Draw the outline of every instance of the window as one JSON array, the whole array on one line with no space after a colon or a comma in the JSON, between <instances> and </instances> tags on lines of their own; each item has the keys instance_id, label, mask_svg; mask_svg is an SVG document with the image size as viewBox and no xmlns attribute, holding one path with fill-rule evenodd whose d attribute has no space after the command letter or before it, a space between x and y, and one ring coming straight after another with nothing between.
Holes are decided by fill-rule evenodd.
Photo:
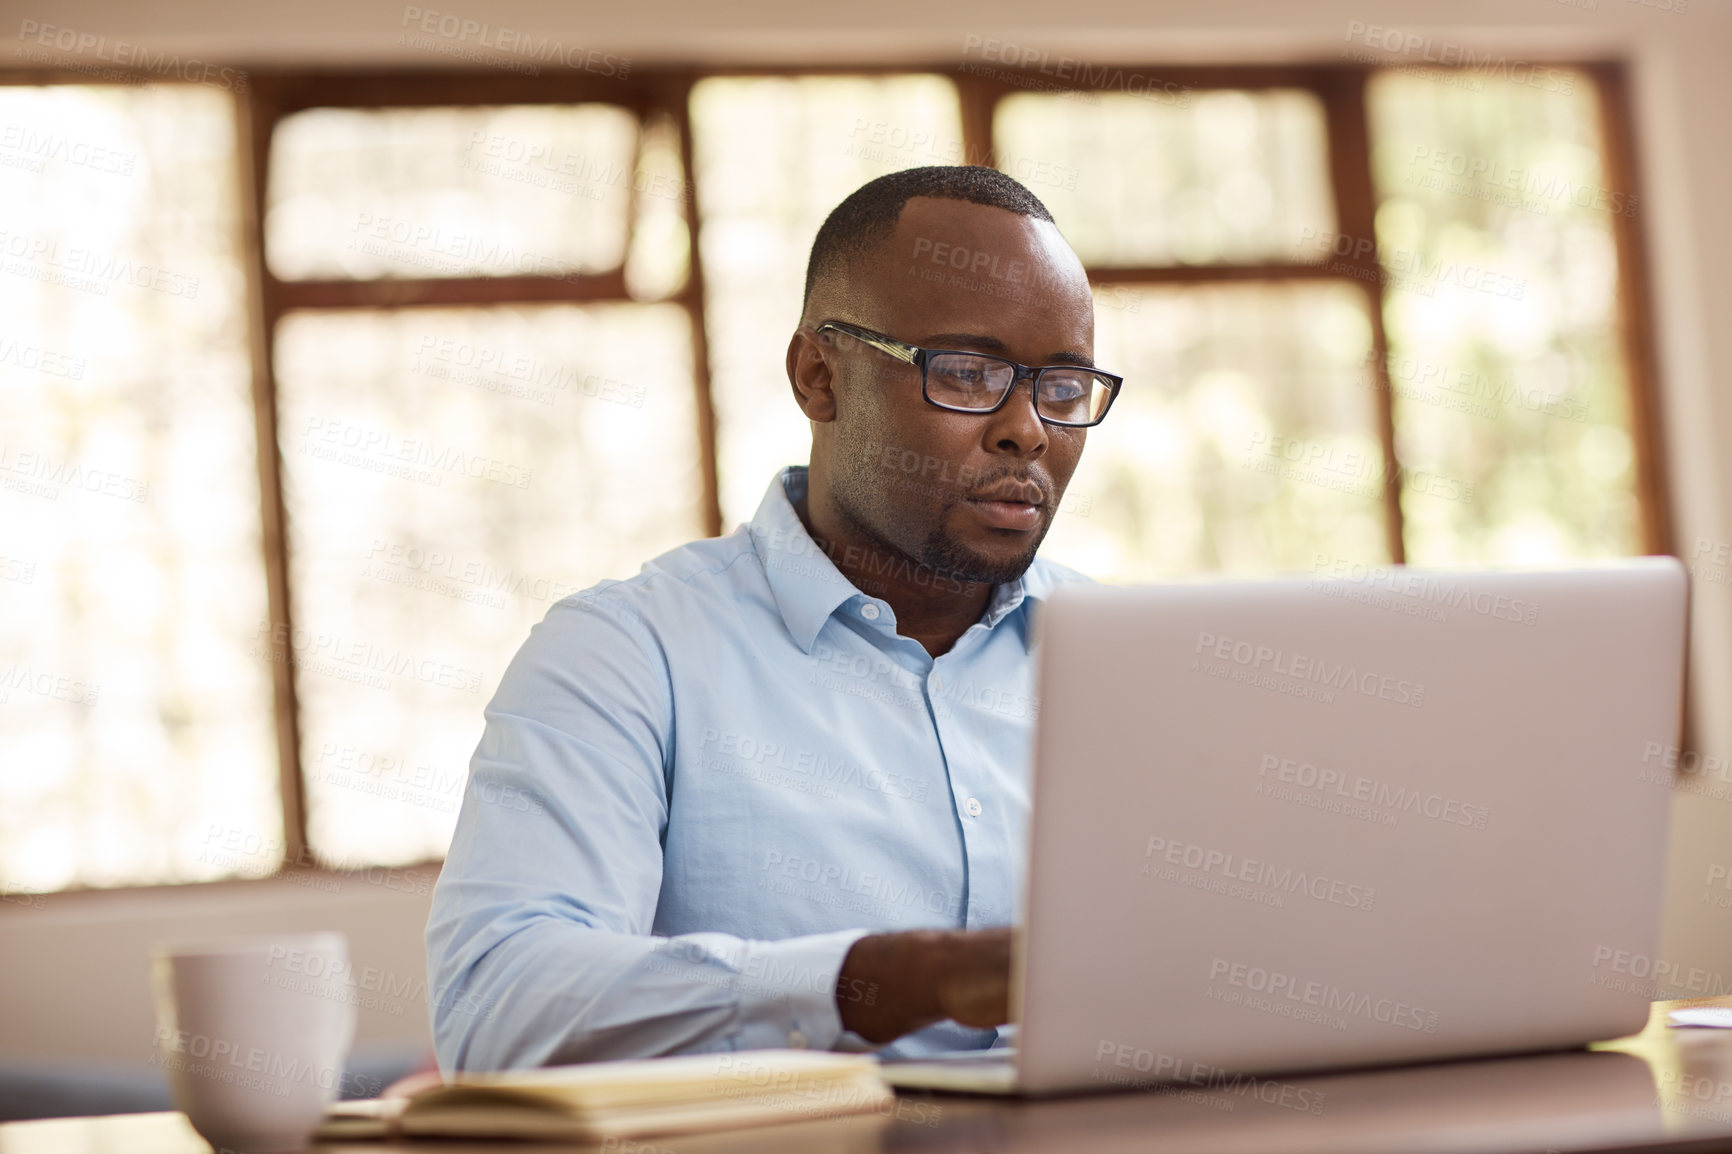
<instances>
[{"instance_id":1,"label":"window","mask_svg":"<svg viewBox=\"0 0 1732 1154\"><path fill-rule=\"evenodd\" d=\"M1641 205L1630 184L1621 73L1594 65L1543 88L1425 69L1261 68L1171 70L1158 82L1069 87L1007 69L755 74L256 76L243 95L198 85L63 84L0 89L0 514L0 890L259 877L283 867L399 864L438 857L449 838L485 701L526 633L557 598L750 516L777 466L804 459L809 430L788 395L781 363L813 232L834 203L871 176L923 163L995 163L1041 195L1087 265L1097 296L1097 360L1128 379L1110 420L1095 432L1045 550L1106 580L1153 580L1194 573L1325 572L1392 561L1526 563L1665 550L1637 257Z\"/></svg>"},{"instance_id":2,"label":"window","mask_svg":"<svg viewBox=\"0 0 1732 1154\"><path fill-rule=\"evenodd\" d=\"M664 298L687 278L677 163L667 130L614 103L469 108L310 109L284 116L273 134L265 201L265 259L285 298L322 306L284 309L274 325L274 370L288 565L288 624L275 630L274 654L293 666L309 850L319 861L407 863L441 855L451 834L484 704L523 637L554 601L705 532L693 384L692 315ZM402 308L337 302L335 292L406 291L411 286L446 303ZM555 303L563 291L584 296L582 303Z\"/></svg>"},{"instance_id":3,"label":"window","mask_svg":"<svg viewBox=\"0 0 1732 1154\"><path fill-rule=\"evenodd\" d=\"M203 840L207 829L242 829L281 843L271 670L248 656L267 598L260 549L260 506L232 102L206 87L0 87L0 394L0 890L224 877L240 864Z\"/></svg>"},{"instance_id":4,"label":"window","mask_svg":"<svg viewBox=\"0 0 1732 1154\"><path fill-rule=\"evenodd\" d=\"M1608 170L1596 88L1588 73L1568 72L1550 89L1485 78L1470 86L1447 83L1448 73L1378 75L1368 90L1378 196L1377 241L1402 288L1388 295L1389 371L1399 458L1412 475L1433 474L1464 499L1428 500L1410 485L1402 498L1407 555L1417 563L1537 561L1634 553L1657 546L1643 519L1660 515L1657 501L1642 508L1631 377L1620 334L1619 233L1639 216L1640 204L1625 178Z\"/></svg>"}]
</instances>

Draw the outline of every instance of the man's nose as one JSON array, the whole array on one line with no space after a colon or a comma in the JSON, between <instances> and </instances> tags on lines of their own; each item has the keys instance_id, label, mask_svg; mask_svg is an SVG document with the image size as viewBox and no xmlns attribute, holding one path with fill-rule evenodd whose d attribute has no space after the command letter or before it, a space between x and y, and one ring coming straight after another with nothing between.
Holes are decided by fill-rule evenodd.
<instances>
[{"instance_id":1,"label":"man's nose","mask_svg":"<svg viewBox=\"0 0 1732 1154\"><path fill-rule=\"evenodd\" d=\"M1002 407L989 417L988 444L1000 451L1033 458L1045 450L1048 439L1046 426L1038 414L1034 377L1029 377L1014 383Z\"/></svg>"}]
</instances>

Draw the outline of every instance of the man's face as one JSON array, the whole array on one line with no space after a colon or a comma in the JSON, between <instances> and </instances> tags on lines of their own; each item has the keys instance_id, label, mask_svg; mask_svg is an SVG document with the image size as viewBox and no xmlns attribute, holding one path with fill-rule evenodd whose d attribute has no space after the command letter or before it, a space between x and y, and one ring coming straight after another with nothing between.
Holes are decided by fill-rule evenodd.
<instances>
[{"instance_id":1,"label":"man's face","mask_svg":"<svg viewBox=\"0 0 1732 1154\"><path fill-rule=\"evenodd\" d=\"M825 455L835 503L857 532L939 573L962 580L996 584L1014 580L1028 567L1048 529L1084 447L1086 430L1047 425L1035 414L1031 381L1020 381L999 411L984 415L941 410L922 399L920 369L835 331L825 334L835 375L836 419L818 426L813 463ZM1093 363L1093 305L1081 264L1052 224L996 208L947 199L917 198L908 201L892 238L850 278L847 308L858 313L815 318L847 321L919 347L984 352L1027 365Z\"/></svg>"}]
</instances>

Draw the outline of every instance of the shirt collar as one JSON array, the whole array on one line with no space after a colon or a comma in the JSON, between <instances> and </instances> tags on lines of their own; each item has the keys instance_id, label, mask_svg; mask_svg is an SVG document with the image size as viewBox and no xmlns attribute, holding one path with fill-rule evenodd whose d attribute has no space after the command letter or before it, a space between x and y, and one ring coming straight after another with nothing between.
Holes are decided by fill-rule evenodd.
<instances>
[{"instance_id":1,"label":"shirt collar","mask_svg":"<svg viewBox=\"0 0 1732 1154\"><path fill-rule=\"evenodd\" d=\"M1025 604L1032 610L1044 604L1056 586L1065 580L1065 571L1037 555L1022 576L1015 581L996 586L981 623L990 629L1001 620Z\"/></svg>"},{"instance_id":2,"label":"shirt collar","mask_svg":"<svg viewBox=\"0 0 1732 1154\"><path fill-rule=\"evenodd\" d=\"M747 529L786 627L803 652L810 653L820 630L837 609L853 598L865 596L843 575L808 532L795 510L795 503L804 498L808 480L807 466L788 466L773 479ZM1043 602L1057 583L1053 569L1039 556L1018 580L996 586L981 621L989 630L1027 601Z\"/></svg>"},{"instance_id":3,"label":"shirt collar","mask_svg":"<svg viewBox=\"0 0 1732 1154\"><path fill-rule=\"evenodd\" d=\"M790 465L772 480L749 526L749 534L786 627L801 650L809 654L822 627L836 609L855 596L863 596L839 570L809 534L795 510L794 503L804 498L807 484L807 467Z\"/></svg>"}]
</instances>

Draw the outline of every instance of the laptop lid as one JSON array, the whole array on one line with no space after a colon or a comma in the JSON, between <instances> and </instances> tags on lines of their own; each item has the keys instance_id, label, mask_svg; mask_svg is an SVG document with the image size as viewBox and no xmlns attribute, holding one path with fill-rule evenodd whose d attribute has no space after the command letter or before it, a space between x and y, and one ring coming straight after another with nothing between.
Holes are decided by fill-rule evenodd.
<instances>
[{"instance_id":1,"label":"laptop lid","mask_svg":"<svg viewBox=\"0 0 1732 1154\"><path fill-rule=\"evenodd\" d=\"M1334 580L1299 578L1140 587L1074 586L1058 590L1043 609L1026 916L1013 981L1020 1024L1018 1086L1026 1092L1313 1068L1570 1046L1640 1030L1652 991L1625 980L1616 960L1656 955L1671 791L1651 770L1680 731L1688 582L1676 559L1649 558L1566 572L1437 572L1391 567Z\"/></svg>"}]
</instances>

